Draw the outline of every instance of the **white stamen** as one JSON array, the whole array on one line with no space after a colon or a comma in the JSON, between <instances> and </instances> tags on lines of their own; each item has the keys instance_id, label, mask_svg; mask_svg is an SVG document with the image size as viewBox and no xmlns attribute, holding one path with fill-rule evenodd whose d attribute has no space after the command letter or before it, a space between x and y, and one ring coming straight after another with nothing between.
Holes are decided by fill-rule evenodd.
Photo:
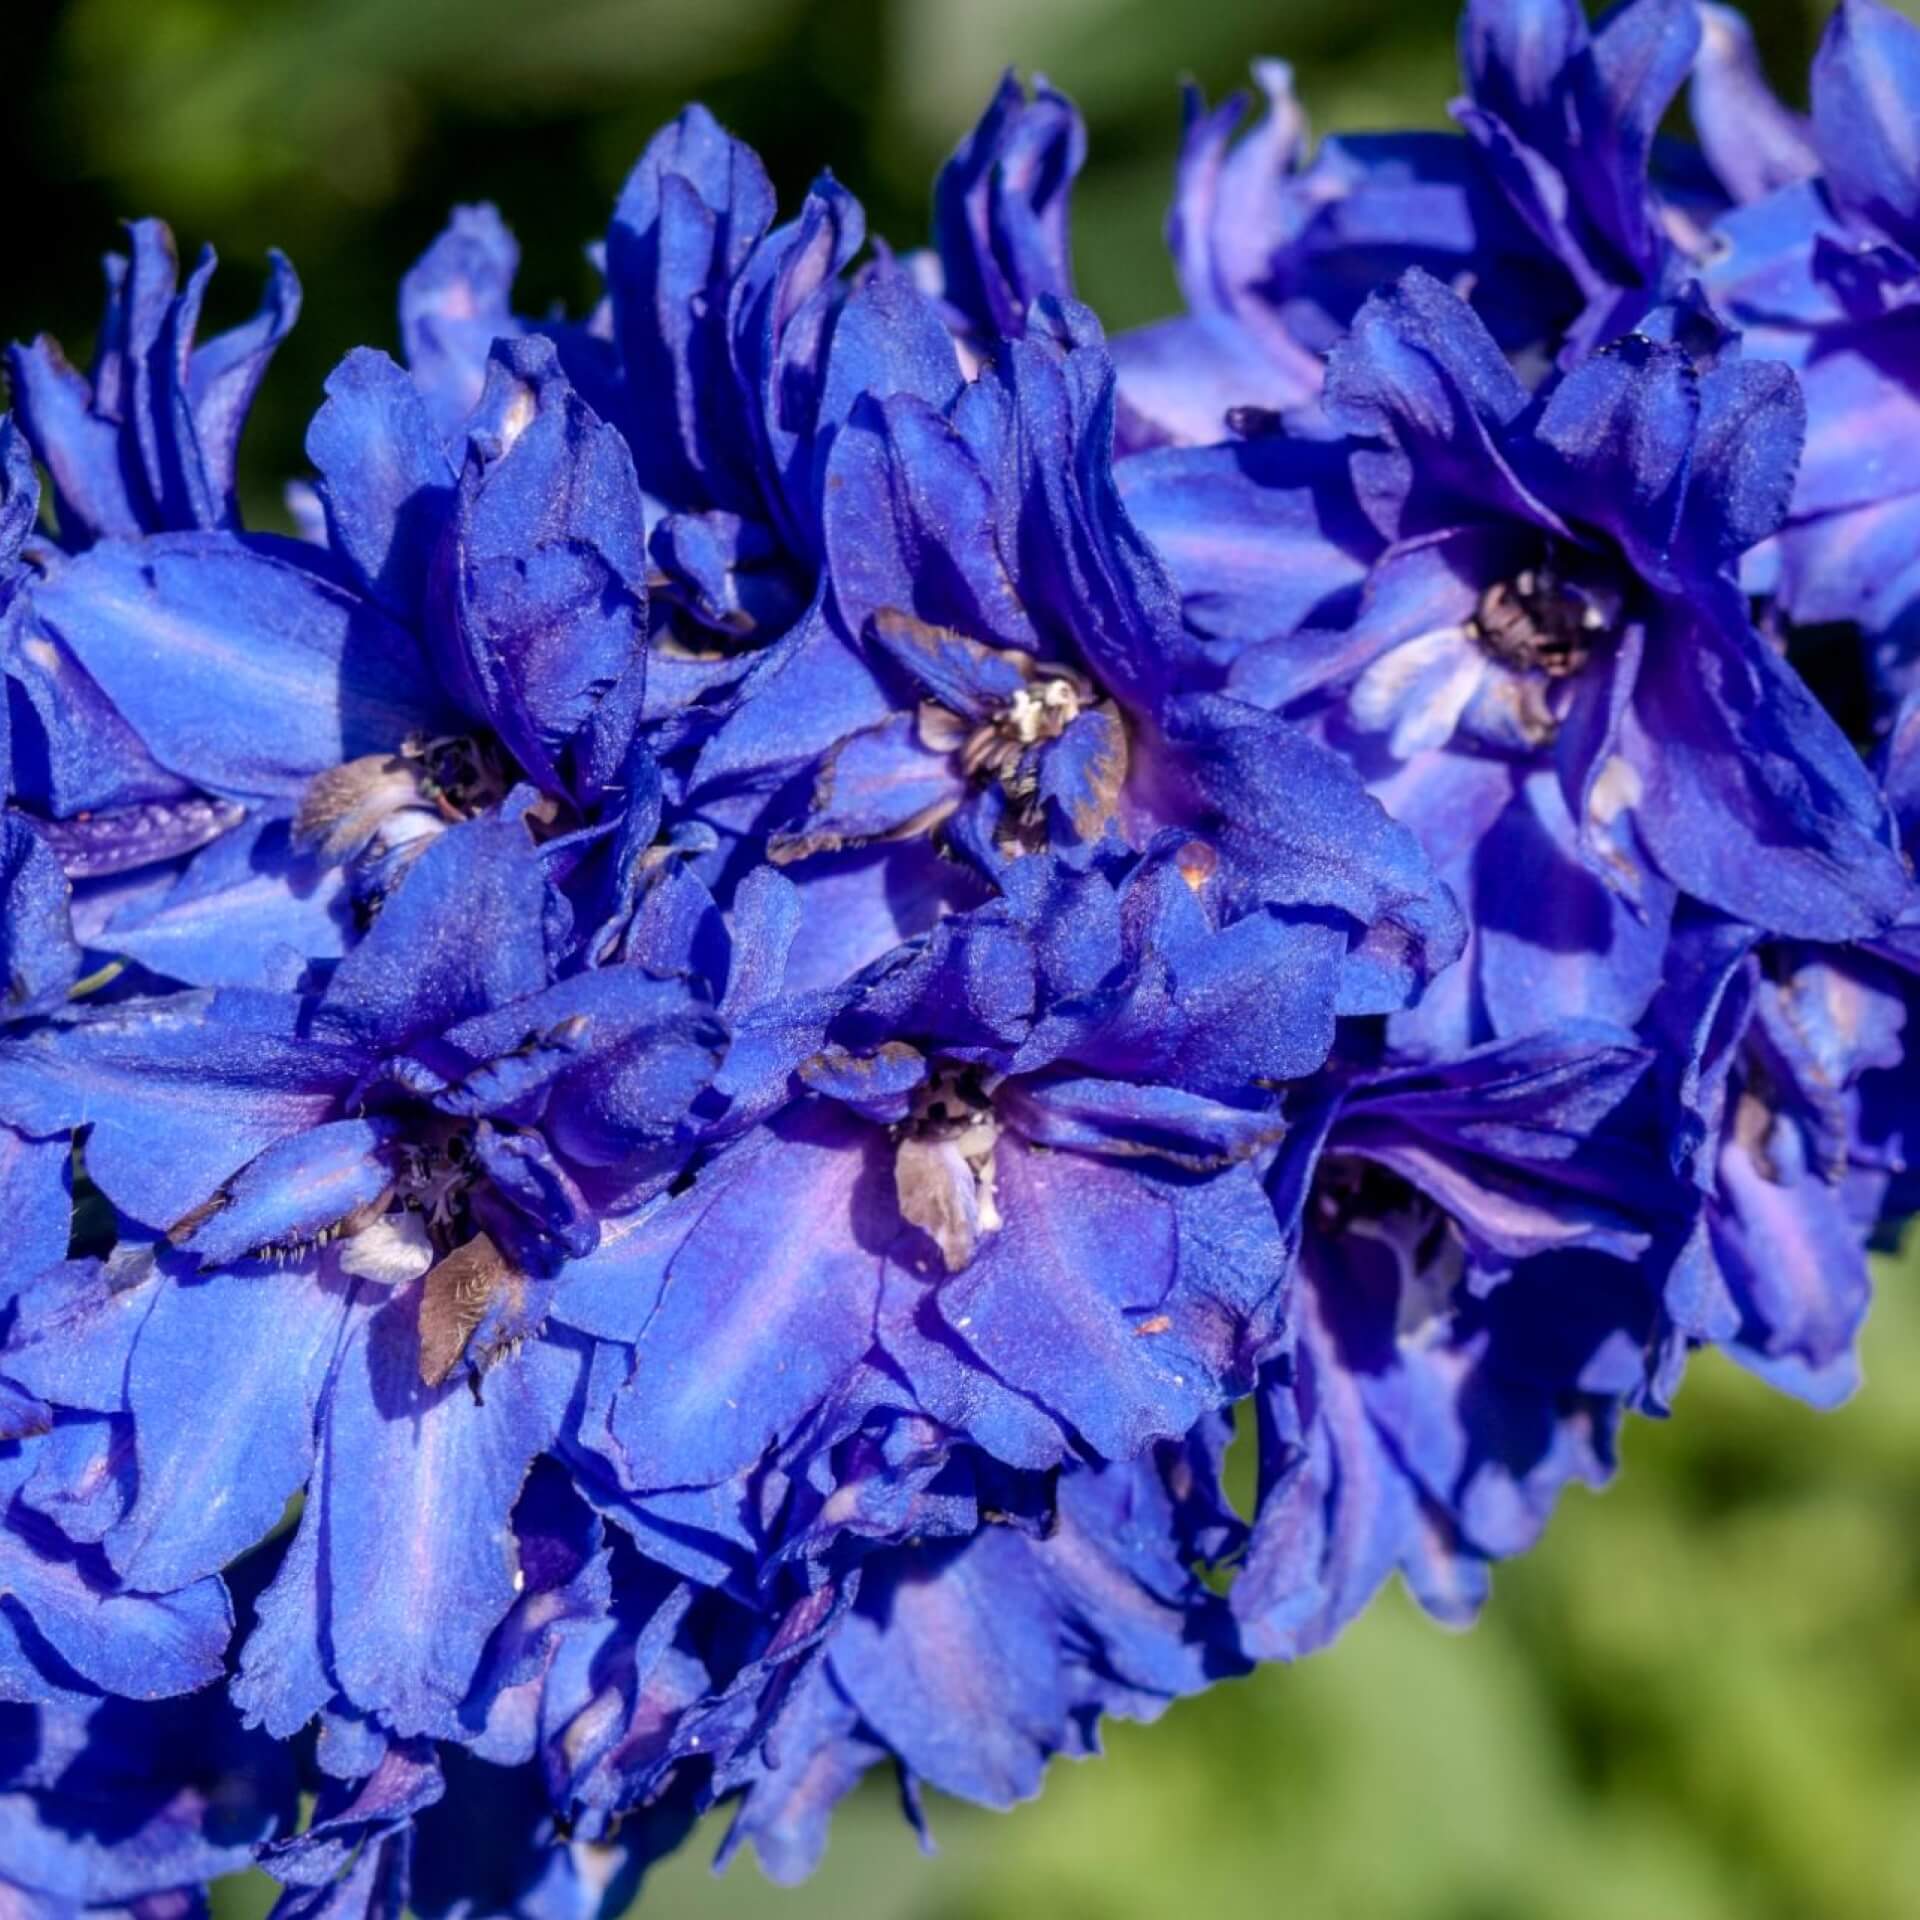
<instances>
[{"instance_id":1,"label":"white stamen","mask_svg":"<svg viewBox=\"0 0 1920 1920\"><path fill-rule=\"evenodd\" d=\"M1589 792L1588 809L1591 819L1601 827L1610 826L1621 813L1639 804L1643 796L1643 784L1636 770L1620 754L1609 756Z\"/></svg>"},{"instance_id":2,"label":"white stamen","mask_svg":"<svg viewBox=\"0 0 1920 1920\"><path fill-rule=\"evenodd\" d=\"M427 1271L435 1258L423 1218L415 1211L382 1214L342 1242L338 1258L341 1270L349 1275L388 1285L401 1285Z\"/></svg>"}]
</instances>

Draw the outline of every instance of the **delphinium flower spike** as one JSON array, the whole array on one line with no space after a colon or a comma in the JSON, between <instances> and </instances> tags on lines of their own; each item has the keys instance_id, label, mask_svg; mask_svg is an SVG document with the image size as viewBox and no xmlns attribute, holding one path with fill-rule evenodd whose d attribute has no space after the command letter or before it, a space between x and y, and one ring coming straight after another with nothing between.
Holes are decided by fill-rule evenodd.
<instances>
[{"instance_id":1,"label":"delphinium flower spike","mask_svg":"<svg viewBox=\"0 0 1920 1920\"><path fill-rule=\"evenodd\" d=\"M1068 221L1087 133L1065 94L1008 76L939 176L926 250L869 249L860 205L824 173L785 222L760 159L696 106L647 146L596 250L606 294L579 319L516 311L517 247L494 208L461 207L400 287L397 344L346 351L308 430L293 540L240 526L235 453L247 406L299 298L277 256L254 320L198 340L210 255L181 288L165 228L134 225L89 377L44 340L16 350L0 446L0 1202L0 1891L28 1912L178 1912L249 1861L282 1882L281 1914L606 1916L716 1804L776 1879L808 1872L863 1774L1007 1807L1123 1717L1329 1643L1395 1571L1437 1616L1466 1620L1569 1483L1607 1478L1628 1413L1665 1413L1701 1345L1822 1406L1853 1390L1870 1246L1913 1211L1920 739L1911 642L1910 318L1920 35L1871 0L1844 0L1816 56L1809 116L1772 98L1738 15L1677 0L1631 0L1591 26L1574 0L1470 0L1455 132L1309 138L1284 65L1257 66L1263 111L1190 102L1169 234L1187 312L1112 341L1074 293ZM1253 1454L1253 1510L1225 1497L1236 1431ZM1685 89L1699 155L1655 138Z\"/></svg>"}]
</instances>

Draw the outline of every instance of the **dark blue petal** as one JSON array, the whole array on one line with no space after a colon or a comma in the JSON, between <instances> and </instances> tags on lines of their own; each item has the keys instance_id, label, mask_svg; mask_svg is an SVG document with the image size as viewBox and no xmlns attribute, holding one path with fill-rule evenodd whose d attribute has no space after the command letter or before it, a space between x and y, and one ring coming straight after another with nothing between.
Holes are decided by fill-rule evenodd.
<instances>
[{"instance_id":1,"label":"dark blue petal","mask_svg":"<svg viewBox=\"0 0 1920 1920\"><path fill-rule=\"evenodd\" d=\"M1327 1645L1362 1610L1407 1550L1418 1521L1413 1486L1369 1416L1359 1376L1309 1307L1291 1370L1276 1370L1258 1404L1261 1440L1261 1494L1248 1554L1229 1597L1246 1652L1259 1659L1293 1659ZM1385 1261L1385 1249L1349 1238L1344 1257L1356 1264Z\"/></svg>"},{"instance_id":2,"label":"dark blue petal","mask_svg":"<svg viewBox=\"0 0 1920 1920\"><path fill-rule=\"evenodd\" d=\"M1224 644L1219 651L1228 658L1250 643L1286 636L1360 584L1376 535L1360 518L1347 486L1344 448L1278 436L1237 445L1171 450L1124 461L1117 474L1128 510L1165 559L1180 589L1186 623Z\"/></svg>"},{"instance_id":3,"label":"dark blue petal","mask_svg":"<svg viewBox=\"0 0 1920 1920\"><path fill-rule=\"evenodd\" d=\"M345 948L351 923L346 877L338 868L315 874L311 862L291 854L287 822L256 817L224 834L194 859L158 901L132 903L118 911L90 943L137 960L154 973L189 985L287 988L300 984L310 961L337 958Z\"/></svg>"},{"instance_id":4,"label":"dark blue petal","mask_svg":"<svg viewBox=\"0 0 1920 1920\"><path fill-rule=\"evenodd\" d=\"M227 1265L275 1245L308 1243L384 1193L390 1177L378 1154L395 1133L391 1122L347 1118L316 1126L276 1143L232 1176L210 1202L210 1210L176 1240L211 1266Z\"/></svg>"},{"instance_id":5,"label":"dark blue petal","mask_svg":"<svg viewBox=\"0 0 1920 1920\"><path fill-rule=\"evenodd\" d=\"M1585 14L1577 0L1470 0L1460 21L1460 62L1463 76L1475 102L1500 118L1524 138L1551 131L1551 114L1565 94L1568 67L1590 44Z\"/></svg>"},{"instance_id":6,"label":"dark blue petal","mask_svg":"<svg viewBox=\"0 0 1920 1920\"><path fill-rule=\"evenodd\" d=\"M124 469L120 423L93 410L94 397L85 378L68 363L56 341L44 334L29 345L14 344L7 350L11 395L21 430L49 471L63 535L78 545L97 537L133 538L145 530Z\"/></svg>"},{"instance_id":7,"label":"dark blue petal","mask_svg":"<svg viewBox=\"0 0 1920 1920\"><path fill-rule=\"evenodd\" d=\"M1587 108L1587 125L1568 172L1584 211L1626 259L1644 272L1657 263L1660 245L1647 178L1655 136L1673 98L1691 70L1701 35L1700 13L1694 0L1622 0L1596 26L1592 44L1593 104Z\"/></svg>"},{"instance_id":8,"label":"dark blue petal","mask_svg":"<svg viewBox=\"0 0 1920 1920\"><path fill-rule=\"evenodd\" d=\"M503 814L467 821L444 832L414 862L364 938L338 966L328 987L324 1005L370 1048L396 1045L423 1029L446 1027L539 990L550 978L542 926L548 883L523 820Z\"/></svg>"},{"instance_id":9,"label":"dark blue petal","mask_svg":"<svg viewBox=\"0 0 1920 1920\"><path fill-rule=\"evenodd\" d=\"M915 716L903 714L847 737L820 764L806 817L794 827L770 838L769 857L783 864L876 841L908 837L931 830L960 804L967 789L953 767L953 754L929 749L921 741Z\"/></svg>"},{"instance_id":10,"label":"dark blue petal","mask_svg":"<svg viewBox=\"0 0 1920 1920\"><path fill-rule=\"evenodd\" d=\"M996 1204L1004 1224L981 1236L971 1262L939 1285L937 1312L953 1339L980 1367L1033 1401L1107 1460L1129 1459L1153 1440L1183 1434L1213 1401L1219 1385L1206 1366L1207 1336L1171 1297L1177 1253L1177 1215L1168 1198L1131 1174L1070 1153L1039 1153L1004 1135L996 1154Z\"/></svg>"},{"instance_id":11,"label":"dark blue petal","mask_svg":"<svg viewBox=\"0 0 1920 1920\"><path fill-rule=\"evenodd\" d=\"M1511 470L1500 448L1501 437L1527 406L1527 395L1499 347L1466 303L1423 270L1407 273L1391 290L1372 295L1329 360L1325 401L1330 416L1348 432L1384 440L1390 451L1357 455L1354 470L1362 506L1388 538L1433 525L1438 514L1466 503L1478 518L1491 509L1525 520L1553 523Z\"/></svg>"},{"instance_id":12,"label":"dark blue petal","mask_svg":"<svg viewBox=\"0 0 1920 1920\"><path fill-rule=\"evenodd\" d=\"M308 428L305 451L318 472L330 546L348 560L372 595L405 621L417 621L423 608L432 553L451 510L455 478L439 431L414 381L386 355L364 347L348 355L327 379L327 399Z\"/></svg>"},{"instance_id":13,"label":"dark blue petal","mask_svg":"<svg viewBox=\"0 0 1920 1920\"><path fill-rule=\"evenodd\" d=\"M70 886L53 851L24 817L9 810L0 816L0 1017L15 1018L59 1004L78 975L80 956L69 919Z\"/></svg>"},{"instance_id":14,"label":"dark blue petal","mask_svg":"<svg viewBox=\"0 0 1920 1920\"><path fill-rule=\"evenodd\" d=\"M435 631L448 680L471 712L489 723L543 790L593 799L626 760L644 691L646 602L642 503L626 443L572 392L549 341L537 338L500 344L490 365L487 388L472 422L450 537L452 627Z\"/></svg>"},{"instance_id":15,"label":"dark blue petal","mask_svg":"<svg viewBox=\"0 0 1920 1920\"><path fill-rule=\"evenodd\" d=\"M0 584L8 579L24 543L37 524L39 509L39 484L31 447L11 416L0 416ZM0 753L0 772L5 769L5 755ZM0 745L5 735L0 731Z\"/></svg>"},{"instance_id":16,"label":"dark blue petal","mask_svg":"<svg viewBox=\"0 0 1920 1920\"><path fill-rule=\"evenodd\" d=\"M1910 895L1910 882L1892 846L1892 825L1870 777L1838 727L1775 651L1728 608L1724 620L1709 615L1649 646L1631 709L1634 726L1622 743L1640 791L1632 803L1634 828L1663 873L1693 896L1764 929L1805 938L1839 940L1863 937L1890 924Z\"/></svg>"},{"instance_id":17,"label":"dark blue petal","mask_svg":"<svg viewBox=\"0 0 1920 1920\"><path fill-rule=\"evenodd\" d=\"M1672 902L1658 883L1645 886L1636 910L1586 869L1559 784L1550 772L1532 775L1483 840L1475 857L1474 921L1478 944L1477 978L1487 1017L1498 1034L1511 1037L1572 1020L1593 1019L1628 1027L1636 1025L1661 980Z\"/></svg>"},{"instance_id":18,"label":"dark blue petal","mask_svg":"<svg viewBox=\"0 0 1920 1920\"><path fill-rule=\"evenodd\" d=\"M949 301L988 339L1021 332L1029 304L1042 294L1071 295L1072 281L1068 231L1069 192L1086 156L1086 128L1070 101L1040 81L1030 103L1018 78L1009 71L977 125L941 169L934 191L934 232Z\"/></svg>"},{"instance_id":19,"label":"dark blue petal","mask_svg":"<svg viewBox=\"0 0 1920 1920\"><path fill-rule=\"evenodd\" d=\"M1277 717L1225 697L1203 696L1183 701L1172 721L1179 757L1170 770L1192 792L1194 824L1218 841L1233 892L1241 901L1335 909L1362 928L1341 1011L1383 1011L1408 1002L1426 980L1457 957L1463 936L1459 915L1411 833L1389 817L1347 764Z\"/></svg>"},{"instance_id":20,"label":"dark blue petal","mask_svg":"<svg viewBox=\"0 0 1920 1920\"><path fill-rule=\"evenodd\" d=\"M627 428L646 491L677 506L745 508L752 504L746 448L736 407L723 401L731 385L726 336L727 289L771 223L776 199L765 170L751 149L729 137L705 109L695 105L655 136L622 189L608 234L607 268L614 334L625 370L629 411Z\"/></svg>"},{"instance_id":21,"label":"dark blue petal","mask_svg":"<svg viewBox=\"0 0 1920 1920\"><path fill-rule=\"evenodd\" d=\"M72 1150L63 1138L35 1140L0 1126L0 1216L10 1224L4 1250L0 1255L0 1306L39 1272L64 1258L67 1250L72 1203L68 1183Z\"/></svg>"},{"instance_id":22,"label":"dark blue petal","mask_svg":"<svg viewBox=\"0 0 1920 1920\"><path fill-rule=\"evenodd\" d=\"M213 516L201 524L237 524L235 485L238 441L250 407L273 354L294 323L301 308L301 287L289 261L277 252L269 252L269 275L258 311L250 320L194 348L186 360L185 397L191 426L194 462Z\"/></svg>"},{"instance_id":23,"label":"dark blue petal","mask_svg":"<svg viewBox=\"0 0 1920 1920\"><path fill-rule=\"evenodd\" d=\"M1545 455L1554 495L1587 522L1604 527L1622 541L1629 554L1657 576L1668 565L1678 528L1702 406L1698 369L1685 352L1636 334L1615 342L1579 366L1553 389L1536 427L1536 442Z\"/></svg>"}]
</instances>

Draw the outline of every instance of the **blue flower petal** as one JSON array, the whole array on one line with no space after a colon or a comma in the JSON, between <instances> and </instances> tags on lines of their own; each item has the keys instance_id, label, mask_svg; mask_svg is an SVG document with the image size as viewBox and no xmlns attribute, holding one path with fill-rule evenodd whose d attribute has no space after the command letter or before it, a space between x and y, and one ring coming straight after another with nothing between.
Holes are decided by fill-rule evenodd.
<instances>
[{"instance_id":1,"label":"blue flower petal","mask_svg":"<svg viewBox=\"0 0 1920 1920\"><path fill-rule=\"evenodd\" d=\"M459 1736L458 1710L471 1689L487 1638L507 1613L518 1589L510 1514L535 1457L552 1445L580 1375L580 1355L551 1341L533 1340L492 1370L479 1401L461 1378L434 1389L421 1385L415 1291L378 1312L356 1332L342 1356L326 1409L328 1518L322 1558L333 1665L346 1698L402 1735ZM393 1578L395 1542L402 1543L406 1576Z\"/></svg>"},{"instance_id":2,"label":"blue flower petal","mask_svg":"<svg viewBox=\"0 0 1920 1920\"><path fill-rule=\"evenodd\" d=\"M1912 138L1912 119L1920 94L1920 27L1875 0L1846 0L1833 14L1816 55L1811 78L1814 140L1829 189L1842 205L1865 216L1910 250L1920 250L1920 162Z\"/></svg>"},{"instance_id":3,"label":"blue flower petal","mask_svg":"<svg viewBox=\"0 0 1920 1920\"><path fill-rule=\"evenodd\" d=\"M105 1540L106 1551L123 1580L135 1588L170 1592L221 1568L273 1530L288 1499L305 1484L313 1456L313 1416L343 1322L346 1302L337 1282L327 1284L311 1268L273 1276L225 1276L192 1284L175 1281L163 1287L140 1331L127 1373L127 1396L137 1448L138 1493L130 1510ZM217 1398L221 1417L207 1421L210 1397Z\"/></svg>"},{"instance_id":4,"label":"blue flower petal","mask_svg":"<svg viewBox=\"0 0 1920 1920\"><path fill-rule=\"evenodd\" d=\"M105 542L59 570L34 593L37 613L106 692L159 761L181 777L235 798L295 799L313 775L364 753L391 750L440 711L414 641L373 608L274 550L219 535L181 534L132 545Z\"/></svg>"}]
</instances>

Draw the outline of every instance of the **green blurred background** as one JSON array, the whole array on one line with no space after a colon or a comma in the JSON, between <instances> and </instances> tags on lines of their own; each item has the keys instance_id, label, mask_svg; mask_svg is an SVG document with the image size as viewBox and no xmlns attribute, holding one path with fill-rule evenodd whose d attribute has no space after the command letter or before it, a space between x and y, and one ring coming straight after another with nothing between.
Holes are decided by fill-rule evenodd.
<instances>
[{"instance_id":1,"label":"green blurred background","mask_svg":"<svg viewBox=\"0 0 1920 1920\"><path fill-rule=\"evenodd\" d=\"M1323 1920L1893 1920L1920 1915L1920 1348L1920 1246L1885 1281L1865 1343L1869 1386L1845 1411L1816 1417L1714 1360L1698 1365L1675 1421L1629 1432L1622 1481L1601 1499L1571 1494L1541 1550L1502 1573L1485 1620L1465 1637L1440 1632L1391 1594L1331 1653L1178 1706L1156 1728L1117 1727L1104 1759L1056 1767L1041 1801L1006 1818L936 1803L937 1859L919 1859L882 1785L847 1806L820 1875L798 1892L772 1890L746 1860L717 1882L706 1873L717 1824L650 1881L641 1908L665 1916L967 1920L1030 1913L1117 1920L1206 1912ZM0 333L54 331L80 356L96 321L96 259L125 214L164 213L188 249L211 237L227 261L215 318L250 309L265 246L286 248L306 280L306 313L270 380L247 450L248 497L274 500L330 365L353 343L393 344L393 287L456 200L495 199L523 242L522 309L591 296L583 253L646 136L687 97L700 96L763 152L789 205L823 164L862 195L876 230L907 246L923 235L930 176L1008 62L1047 71L1087 112L1094 156L1076 199L1080 288L1114 327L1167 310L1174 296L1158 244L1185 74L1221 93L1263 52L1292 59L1316 128L1440 122L1452 85L1452 8L1429 0L322 0L8 0L0 144L11 209ZM1753 10L1770 66L1792 94L1827 8L1816 0L1774 0ZM223 1889L223 1915L262 1912L258 1886Z\"/></svg>"}]
</instances>

